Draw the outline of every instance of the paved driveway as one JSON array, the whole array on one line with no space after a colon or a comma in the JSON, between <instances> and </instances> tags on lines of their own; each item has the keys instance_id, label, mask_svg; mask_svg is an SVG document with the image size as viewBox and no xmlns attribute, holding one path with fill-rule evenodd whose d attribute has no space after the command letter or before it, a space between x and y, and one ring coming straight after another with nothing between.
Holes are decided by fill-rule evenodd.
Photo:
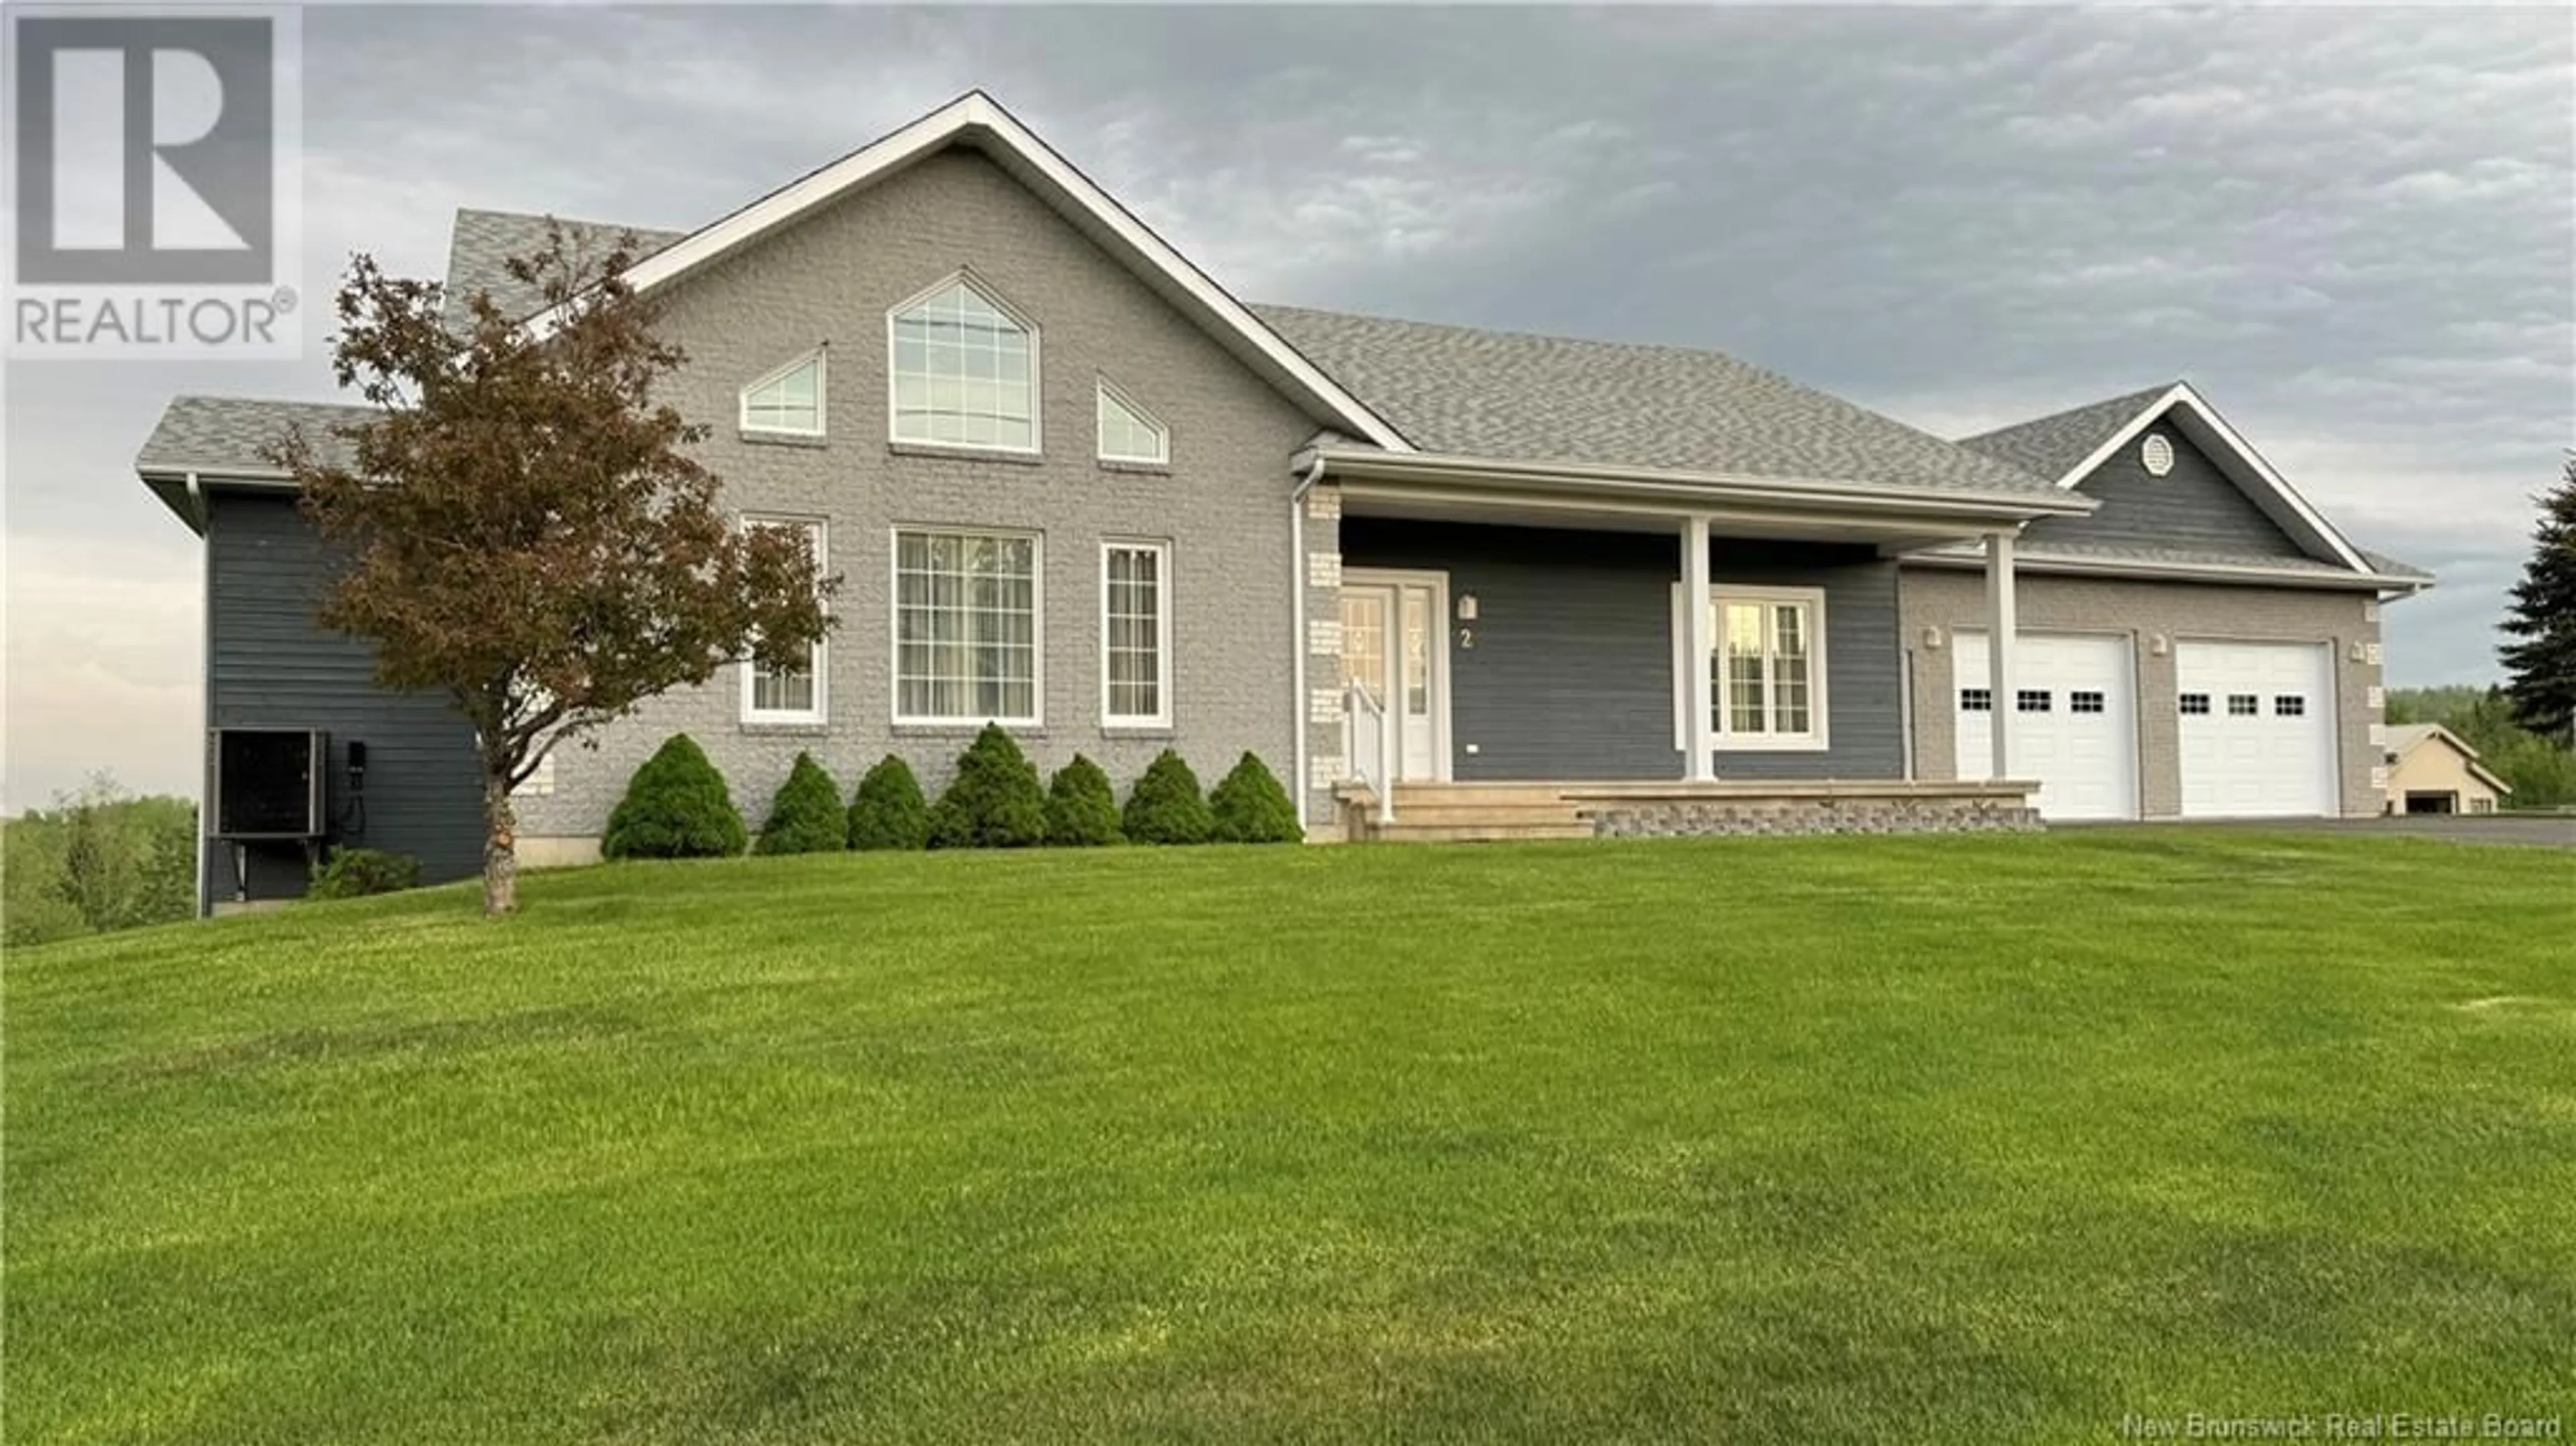
<instances>
[{"instance_id":1,"label":"paved driveway","mask_svg":"<svg viewBox=\"0 0 2576 1446\"><path fill-rule=\"evenodd\" d=\"M2576 849L2576 815L2424 815L2355 819L2276 819L2197 823L2193 825L2245 829L2338 832L2359 835L2410 835L2467 843L2499 844Z\"/></svg>"}]
</instances>

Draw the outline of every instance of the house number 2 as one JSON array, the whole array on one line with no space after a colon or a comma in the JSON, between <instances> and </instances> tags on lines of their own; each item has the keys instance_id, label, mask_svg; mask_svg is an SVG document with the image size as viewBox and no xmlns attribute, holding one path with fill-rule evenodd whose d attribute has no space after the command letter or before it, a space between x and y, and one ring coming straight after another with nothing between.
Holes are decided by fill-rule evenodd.
<instances>
[{"instance_id":1,"label":"house number 2","mask_svg":"<svg viewBox=\"0 0 2576 1446\"><path fill-rule=\"evenodd\" d=\"M1473 628L1463 626L1458 629L1458 645L1461 650L1472 650L1475 645L1475 632Z\"/></svg>"}]
</instances>

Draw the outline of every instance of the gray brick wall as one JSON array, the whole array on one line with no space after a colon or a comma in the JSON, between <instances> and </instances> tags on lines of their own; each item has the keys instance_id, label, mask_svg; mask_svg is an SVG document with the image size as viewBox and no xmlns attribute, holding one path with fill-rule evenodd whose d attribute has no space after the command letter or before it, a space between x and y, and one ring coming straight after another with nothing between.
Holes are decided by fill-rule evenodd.
<instances>
[{"instance_id":1,"label":"gray brick wall","mask_svg":"<svg viewBox=\"0 0 2576 1446\"><path fill-rule=\"evenodd\" d=\"M2374 649L2381 639L2375 608L2367 594L2274 588L2023 575L2017 579L2018 624L2023 630L2116 633L2131 637L2138 670L2141 811L2146 818L2178 817L2181 805L2174 648L2157 657L2150 645L2152 638L2332 643L2341 808L2347 816L2377 813L2381 801L2370 776L2381 752L2370 740L2380 718L2381 667L2349 656L2355 643ZM1981 571L1907 567L1901 572L1901 609L1913 697L1916 775L1933 781L1955 778L1954 658L1946 641L1954 628L1984 628L1984 583ZM1926 629L1940 630L1943 647L1926 647Z\"/></svg>"},{"instance_id":2,"label":"gray brick wall","mask_svg":"<svg viewBox=\"0 0 2576 1446\"><path fill-rule=\"evenodd\" d=\"M827 656L829 722L812 728L744 725L738 670L727 667L708 686L668 694L557 759L553 794L521 800L521 829L551 858L579 851L541 841L596 836L634 768L673 731L690 731L726 772L738 804L756 828L796 752L811 749L847 790L886 751L903 753L935 792L973 728L897 729L890 723L891 531L897 523L1021 529L1042 532L1044 726L1021 739L1043 768L1087 751L1124 788L1162 746L1177 746L1210 783L1249 748L1293 786L1292 686L1288 459L1316 426L1061 217L983 158L957 151L931 159L723 262L668 292L663 326L691 358L677 385L677 405L716 429L703 450L735 511L824 521L831 569L845 578ZM1040 329L1043 460L902 453L888 443L886 311L957 269L967 268ZM1165 734L1105 733L1100 723L1100 543L1123 537L1161 539L1172 545L1174 724ZM738 388L819 344L828 348L827 441L819 446L748 442L735 427ZM1095 459L1094 379L1105 373L1172 430L1171 467L1161 472L1103 468Z\"/></svg>"}]
</instances>

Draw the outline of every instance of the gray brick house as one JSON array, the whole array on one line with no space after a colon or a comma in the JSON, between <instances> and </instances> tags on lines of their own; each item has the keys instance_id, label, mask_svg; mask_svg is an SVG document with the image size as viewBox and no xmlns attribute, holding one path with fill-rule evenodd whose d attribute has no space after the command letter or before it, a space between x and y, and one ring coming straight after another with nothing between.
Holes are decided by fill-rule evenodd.
<instances>
[{"instance_id":1,"label":"gray brick house","mask_svg":"<svg viewBox=\"0 0 2576 1446\"><path fill-rule=\"evenodd\" d=\"M2429 585L2426 574L2354 548L2186 385L2165 386L1953 443L1718 353L1511 334L1239 302L980 92L694 231L632 231L647 254L633 274L689 356L677 400L715 428L703 451L745 523L803 527L843 585L834 634L800 670L732 668L554 756L520 796L522 850L532 864L587 859L633 767L675 730L708 747L753 823L800 749L850 783L882 753L903 753L936 789L965 739L988 719L1006 723L1046 768L1085 751L1124 784L1166 745L1212 772L1251 749L1291 783L1313 837L1479 835L1507 803L1554 831L1617 831L1649 805L1676 827L1934 826L2029 804L2051 817L2377 812L2379 602ZM323 558L263 448L290 424L321 436L353 408L180 396L138 455L137 473L205 542L208 728L323 730L327 838L416 853L436 878L471 873L480 855L469 737L441 700L375 689L364 648L311 623ZM542 243L544 219L469 210L455 220L449 287L521 304L501 263ZM207 901L298 892L305 854L270 842L207 850ZM571 225L593 244L626 228Z\"/></svg>"}]
</instances>

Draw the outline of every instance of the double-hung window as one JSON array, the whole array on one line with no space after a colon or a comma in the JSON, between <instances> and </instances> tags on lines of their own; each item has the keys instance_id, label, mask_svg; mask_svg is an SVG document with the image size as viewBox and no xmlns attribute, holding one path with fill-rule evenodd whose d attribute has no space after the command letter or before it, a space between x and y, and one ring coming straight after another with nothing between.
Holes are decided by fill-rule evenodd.
<instances>
[{"instance_id":1,"label":"double-hung window","mask_svg":"<svg viewBox=\"0 0 2576 1446\"><path fill-rule=\"evenodd\" d=\"M809 646L802 661L782 668L763 663L756 654L743 664L742 721L757 724L820 724L826 720L825 673L825 642L818 640ZM818 577L826 574L825 531L820 522L753 518L745 520L745 526L788 529L803 534Z\"/></svg>"},{"instance_id":2,"label":"double-hung window","mask_svg":"<svg viewBox=\"0 0 2576 1446\"><path fill-rule=\"evenodd\" d=\"M1111 727L1166 727L1171 724L1170 671L1170 555L1168 546L1158 542L1105 542L1102 555L1103 723Z\"/></svg>"},{"instance_id":3,"label":"double-hung window","mask_svg":"<svg viewBox=\"0 0 2576 1446\"><path fill-rule=\"evenodd\" d=\"M1040 724L1041 636L1040 540L1036 535L976 531L898 529L894 535L894 722L899 723L999 723L1032 726Z\"/></svg>"},{"instance_id":4,"label":"double-hung window","mask_svg":"<svg viewBox=\"0 0 2576 1446\"><path fill-rule=\"evenodd\" d=\"M1825 598L1821 589L1737 586L1721 583L1712 586L1709 603L1712 721L1717 749L1743 751L1814 751L1828 747L1824 639ZM1680 588L1675 587L1673 617L1676 658L1682 649ZM1683 706L1676 701L1676 738L1683 739Z\"/></svg>"}]
</instances>

